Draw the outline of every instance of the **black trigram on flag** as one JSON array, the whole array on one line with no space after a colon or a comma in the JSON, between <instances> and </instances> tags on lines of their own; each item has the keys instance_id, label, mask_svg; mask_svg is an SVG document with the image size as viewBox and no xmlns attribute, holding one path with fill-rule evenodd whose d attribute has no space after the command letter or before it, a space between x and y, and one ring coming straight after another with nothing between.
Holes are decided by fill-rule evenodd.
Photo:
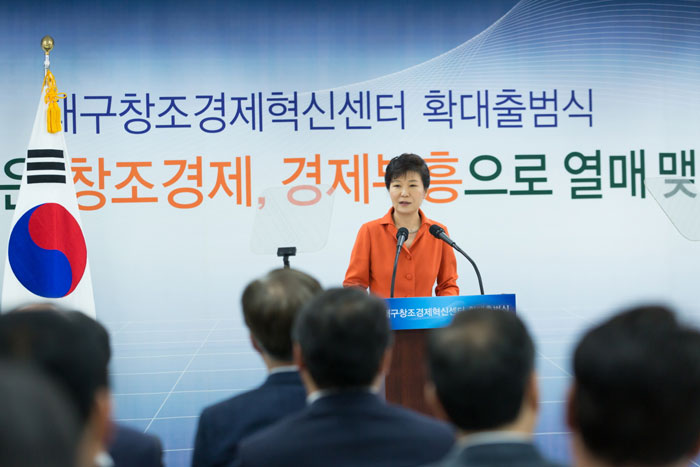
<instances>
[{"instance_id":1,"label":"black trigram on flag","mask_svg":"<svg viewBox=\"0 0 700 467\"><path fill-rule=\"evenodd\" d=\"M26 169L27 171L27 184L50 183L57 183L66 184L66 170L63 151L56 149L28 149Z\"/></svg>"}]
</instances>

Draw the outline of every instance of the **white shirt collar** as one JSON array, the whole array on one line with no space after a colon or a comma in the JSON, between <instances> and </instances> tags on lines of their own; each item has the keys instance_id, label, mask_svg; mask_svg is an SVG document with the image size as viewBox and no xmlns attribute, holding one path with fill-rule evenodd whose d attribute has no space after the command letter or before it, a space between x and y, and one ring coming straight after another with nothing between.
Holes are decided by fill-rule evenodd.
<instances>
[{"instance_id":1,"label":"white shirt collar","mask_svg":"<svg viewBox=\"0 0 700 467\"><path fill-rule=\"evenodd\" d=\"M98 467L114 467L114 462L110 455L105 451L102 451L96 456L95 461L95 466Z\"/></svg>"},{"instance_id":2,"label":"white shirt collar","mask_svg":"<svg viewBox=\"0 0 700 467\"><path fill-rule=\"evenodd\" d=\"M281 366L270 369L268 373L270 375L274 374L292 372L296 372L298 371L298 367L294 365L287 365L285 366Z\"/></svg>"},{"instance_id":3,"label":"white shirt collar","mask_svg":"<svg viewBox=\"0 0 700 467\"><path fill-rule=\"evenodd\" d=\"M458 441L458 445L465 448L476 445L500 443L532 443L532 437L521 432L511 431L483 431L461 437Z\"/></svg>"},{"instance_id":4,"label":"white shirt collar","mask_svg":"<svg viewBox=\"0 0 700 467\"><path fill-rule=\"evenodd\" d=\"M318 390L311 393L307 396L307 404L310 405L322 398L330 395L337 394L348 391L353 391L370 393L375 394L378 392L371 387L366 387L364 388L359 388L350 390L336 389L332 389Z\"/></svg>"}]
</instances>

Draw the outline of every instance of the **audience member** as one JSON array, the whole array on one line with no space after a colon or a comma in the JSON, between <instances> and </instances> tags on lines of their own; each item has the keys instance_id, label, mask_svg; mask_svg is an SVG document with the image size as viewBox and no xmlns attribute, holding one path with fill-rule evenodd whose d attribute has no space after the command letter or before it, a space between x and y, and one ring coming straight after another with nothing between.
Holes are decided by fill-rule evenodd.
<instances>
[{"instance_id":1,"label":"audience member","mask_svg":"<svg viewBox=\"0 0 700 467\"><path fill-rule=\"evenodd\" d=\"M632 309L612 317L586 333L576 348L573 361L574 379L570 393L567 418L573 433L573 454L578 466L644 465L648 466L687 465L700 449L700 332L679 322L671 311L664 307L649 306Z\"/></svg>"},{"instance_id":2,"label":"audience member","mask_svg":"<svg viewBox=\"0 0 700 467\"><path fill-rule=\"evenodd\" d=\"M240 445L238 463L244 466L335 466L404 466L419 465L442 458L454 443L454 434L447 425L411 411L387 404L375 394L389 365L391 357L391 335L384 302L358 289L331 289L316 297L301 310L293 328L294 356L307 389L309 407L246 439Z\"/></svg>"},{"instance_id":3,"label":"audience member","mask_svg":"<svg viewBox=\"0 0 700 467\"><path fill-rule=\"evenodd\" d=\"M239 442L242 438L270 425L285 416L300 410L306 406L305 391L297 367L293 364L291 334L292 325L299 309L322 289L314 278L300 271L289 269L278 269L249 284L242 295L242 307L244 319L249 331L253 347L261 355L269 374L262 386L209 407L202 412L196 436L192 465L198 467L226 465L236 456Z\"/></svg>"},{"instance_id":4,"label":"audience member","mask_svg":"<svg viewBox=\"0 0 700 467\"><path fill-rule=\"evenodd\" d=\"M0 361L0 435L0 466L7 467L75 467L79 438L77 418L73 407L66 398L60 388L56 387L46 376L28 365L21 365L14 362Z\"/></svg>"},{"instance_id":5,"label":"audience member","mask_svg":"<svg viewBox=\"0 0 700 467\"><path fill-rule=\"evenodd\" d=\"M111 404L107 381L107 369L104 363L108 359L92 336L82 336L70 318L48 305L46 310L36 306L31 311L15 311L0 315L0 356L24 361L35 365L47 374L65 393L69 397L76 409L81 430L81 440L78 456L78 464L82 466L94 465L94 461L102 451L103 442L109 431L110 409Z\"/></svg>"},{"instance_id":6,"label":"audience member","mask_svg":"<svg viewBox=\"0 0 700 467\"><path fill-rule=\"evenodd\" d=\"M120 424L113 424L106 440L106 447L107 451L100 454L103 464L110 467L163 467L163 451L161 441L155 436L144 433ZM80 312L67 312L66 314L78 328L81 336L91 336L100 347L100 355L107 356L103 364L107 369L111 356L111 348L109 335L106 329L98 322Z\"/></svg>"},{"instance_id":7,"label":"audience member","mask_svg":"<svg viewBox=\"0 0 700 467\"><path fill-rule=\"evenodd\" d=\"M105 329L94 320L79 312L64 312L51 305L33 305L23 309L0 315L0 356L28 362L39 368L64 391L76 409L81 433L81 439L77 456L79 466L113 465L117 467L126 466L162 466L160 458L162 450L157 439L147 436L148 442L156 441L159 455L157 464L148 462L144 459L133 459L127 464L116 463L105 453L106 443L113 431L111 419L111 395L108 382L108 365L110 357L109 337ZM127 447L132 452L138 449L135 444Z\"/></svg>"},{"instance_id":8,"label":"audience member","mask_svg":"<svg viewBox=\"0 0 700 467\"><path fill-rule=\"evenodd\" d=\"M538 388L534 365L534 344L526 328L519 318L512 312L488 309L471 309L458 313L449 327L433 330L428 341L428 356L430 380L426 388L426 398L435 411L446 416L458 429L458 442L454 449L439 465L447 467L470 466L555 466L542 456L532 442L538 409Z\"/></svg>"}]
</instances>

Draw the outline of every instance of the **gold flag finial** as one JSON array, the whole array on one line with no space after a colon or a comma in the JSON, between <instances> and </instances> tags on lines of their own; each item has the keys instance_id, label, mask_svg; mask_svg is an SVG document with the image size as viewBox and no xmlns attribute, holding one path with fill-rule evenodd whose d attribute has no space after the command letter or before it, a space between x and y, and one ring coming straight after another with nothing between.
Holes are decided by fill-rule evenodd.
<instances>
[{"instance_id":1,"label":"gold flag finial","mask_svg":"<svg viewBox=\"0 0 700 467\"><path fill-rule=\"evenodd\" d=\"M61 116L60 109L58 105L58 100L66 98L66 93L58 93L54 76L50 70L49 54L54 46L54 40L51 36L47 35L41 39L41 46L45 53L45 59L44 63L45 69L45 75L43 85L46 92L44 98L45 102L48 106L47 111L47 131L50 133L56 133L62 130L61 121Z\"/></svg>"},{"instance_id":2,"label":"gold flag finial","mask_svg":"<svg viewBox=\"0 0 700 467\"><path fill-rule=\"evenodd\" d=\"M47 56L50 53L54 46L54 40L51 36L47 35L42 38L41 42L41 46Z\"/></svg>"}]
</instances>

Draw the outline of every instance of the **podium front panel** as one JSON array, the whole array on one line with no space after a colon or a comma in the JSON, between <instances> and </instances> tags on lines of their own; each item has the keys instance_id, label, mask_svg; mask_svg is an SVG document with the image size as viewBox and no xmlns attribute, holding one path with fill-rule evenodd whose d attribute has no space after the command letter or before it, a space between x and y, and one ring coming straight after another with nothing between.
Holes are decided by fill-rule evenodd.
<instances>
[{"instance_id":1,"label":"podium front panel","mask_svg":"<svg viewBox=\"0 0 700 467\"><path fill-rule=\"evenodd\" d=\"M515 312L516 308L515 294L495 294L493 295L454 296L419 297L391 298L386 300L392 330L429 329L443 327L450 323L455 314L466 309L478 307L485 308L498 309Z\"/></svg>"}]
</instances>

